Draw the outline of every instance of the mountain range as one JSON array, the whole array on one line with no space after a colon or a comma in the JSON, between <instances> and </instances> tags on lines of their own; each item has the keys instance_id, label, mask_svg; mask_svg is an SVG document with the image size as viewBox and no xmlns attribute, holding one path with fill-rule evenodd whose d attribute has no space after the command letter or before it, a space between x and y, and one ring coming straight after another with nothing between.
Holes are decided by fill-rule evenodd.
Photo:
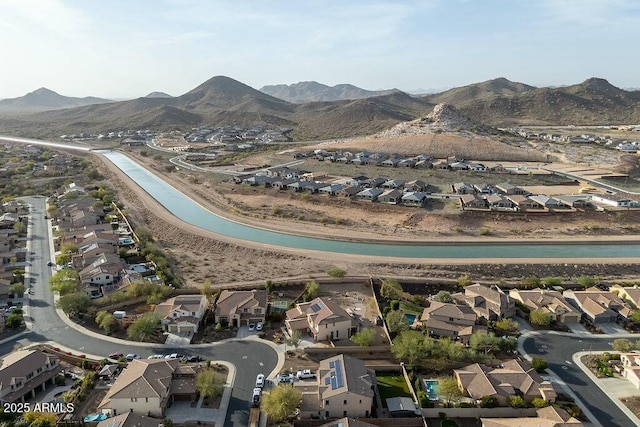
<instances>
[{"instance_id":1,"label":"mountain range","mask_svg":"<svg viewBox=\"0 0 640 427\"><path fill-rule=\"evenodd\" d=\"M174 97L154 94L131 100L116 102L95 98L66 98L44 88L23 97L0 102L16 105L30 105L26 98L43 97L42 105L58 108L70 100L95 100L90 105L21 114L18 119L2 113L9 108L0 108L0 132L16 132L25 133L24 129L32 124L51 133L102 132L127 128L139 129L144 128L159 130L188 129L199 126L242 125L248 126L259 125L293 129L293 137L299 140L336 138L372 134L389 128L398 123L424 117L438 104L452 104L463 114L480 123L495 126L508 126L521 124L578 125L640 123L640 91L627 91L614 86L604 79L591 78L579 84L555 88L547 87L539 88L501 78L491 80L424 96L414 96L395 90L385 94L357 99L293 103L254 89L229 77L219 76L212 78L185 94ZM318 89L318 94L333 88L312 82L302 84L277 86L288 92L293 88L302 94L302 87ZM349 85L343 85L344 93L364 93L369 92Z\"/></svg>"},{"instance_id":2,"label":"mountain range","mask_svg":"<svg viewBox=\"0 0 640 427\"><path fill-rule=\"evenodd\" d=\"M395 92L399 92L398 89L371 91L360 88L350 84L340 84L331 87L314 81L307 81L289 85L284 84L265 86L258 90L262 92L277 98L293 103L322 102L327 102L343 100L351 100L362 99L385 95Z\"/></svg>"},{"instance_id":3,"label":"mountain range","mask_svg":"<svg viewBox=\"0 0 640 427\"><path fill-rule=\"evenodd\" d=\"M63 96L53 91L43 87L18 98L11 98L0 100L0 109L4 109L24 111L53 110L64 109L89 105L114 102L110 100L94 97L88 97L80 98Z\"/></svg>"}]
</instances>

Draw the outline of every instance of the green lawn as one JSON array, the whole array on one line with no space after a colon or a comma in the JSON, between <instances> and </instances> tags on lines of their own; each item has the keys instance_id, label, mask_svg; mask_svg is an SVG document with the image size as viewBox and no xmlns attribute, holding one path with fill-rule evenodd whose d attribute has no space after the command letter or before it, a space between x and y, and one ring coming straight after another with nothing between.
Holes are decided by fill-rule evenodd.
<instances>
[{"instance_id":1,"label":"green lawn","mask_svg":"<svg viewBox=\"0 0 640 427\"><path fill-rule=\"evenodd\" d=\"M386 407L386 399L393 397L411 397L411 395L407 384L400 372L382 372L376 373L376 377L381 398L384 406Z\"/></svg>"},{"instance_id":2,"label":"green lawn","mask_svg":"<svg viewBox=\"0 0 640 427\"><path fill-rule=\"evenodd\" d=\"M417 314L418 316L422 314L424 308L418 305L408 301L400 301L400 309L407 313Z\"/></svg>"},{"instance_id":3,"label":"green lawn","mask_svg":"<svg viewBox=\"0 0 640 427\"><path fill-rule=\"evenodd\" d=\"M459 427L457 423L456 422L452 420L446 419L441 422L441 427Z\"/></svg>"}]
</instances>

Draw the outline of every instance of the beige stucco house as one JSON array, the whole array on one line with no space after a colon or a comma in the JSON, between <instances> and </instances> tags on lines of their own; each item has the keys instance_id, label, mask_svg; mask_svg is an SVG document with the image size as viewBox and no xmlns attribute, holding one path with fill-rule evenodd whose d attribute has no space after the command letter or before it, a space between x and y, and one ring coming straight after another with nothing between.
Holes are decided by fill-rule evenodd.
<instances>
[{"instance_id":1,"label":"beige stucco house","mask_svg":"<svg viewBox=\"0 0 640 427\"><path fill-rule=\"evenodd\" d=\"M583 423L577 419L571 416L568 412L563 409L550 406L536 410L537 417L498 418L481 418L482 427L583 427Z\"/></svg>"},{"instance_id":2,"label":"beige stucco house","mask_svg":"<svg viewBox=\"0 0 640 427\"><path fill-rule=\"evenodd\" d=\"M429 307L425 308L419 319L415 321L413 327L421 327L425 329L430 336L458 338L462 343L467 343L473 333L481 331L487 331L486 327L476 325L477 315L470 306L432 301Z\"/></svg>"},{"instance_id":3,"label":"beige stucco house","mask_svg":"<svg viewBox=\"0 0 640 427\"><path fill-rule=\"evenodd\" d=\"M576 307L593 323L613 323L620 317L625 319L628 318L632 310L616 293L609 291L604 291L596 287L592 287L583 291L567 290L562 293L565 299Z\"/></svg>"},{"instance_id":4,"label":"beige stucco house","mask_svg":"<svg viewBox=\"0 0 640 427\"><path fill-rule=\"evenodd\" d=\"M485 365L473 364L460 369L454 369L454 376L461 391L467 396L477 401L481 400L485 396L495 397L501 405L506 406L510 396L516 395L521 396L528 404L537 397L549 402L554 402L557 394L551 383L542 379L527 360L509 360L496 369Z\"/></svg>"},{"instance_id":5,"label":"beige stucco house","mask_svg":"<svg viewBox=\"0 0 640 427\"><path fill-rule=\"evenodd\" d=\"M513 299L521 303L532 311L536 310L540 310L550 315L553 320L560 324L573 323L579 322L581 318L581 313L575 309L572 305L568 303L560 292L554 290L542 289L525 290L513 289L508 292Z\"/></svg>"},{"instance_id":6,"label":"beige stucco house","mask_svg":"<svg viewBox=\"0 0 640 427\"><path fill-rule=\"evenodd\" d=\"M55 376L61 372L62 368L57 357L38 350L18 350L4 356L0 362L0 401L7 403L19 402L23 402L27 399L35 397L38 391L44 391L47 385L54 384Z\"/></svg>"},{"instance_id":7,"label":"beige stucco house","mask_svg":"<svg viewBox=\"0 0 640 427\"><path fill-rule=\"evenodd\" d=\"M516 313L515 301L507 294L497 287L490 287L479 284L475 284L464 287L464 301L471 307L478 317L482 317L488 320L494 320L513 317Z\"/></svg>"},{"instance_id":8,"label":"beige stucco house","mask_svg":"<svg viewBox=\"0 0 640 427\"><path fill-rule=\"evenodd\" d=\"M266 290L236 291L223 290L220 295L216 303L215 313L215 322L229 325L235 327L247 325L250 323L264 322L267 310L268 296Z\"/></svg>"},{"instance_id":9,"label":"beige stucco house","mask_svg":"<svg viewBox=\"0 0 640 427\"><path fill-rule=\"evenodd\" d=\"M127 412L116 416L108 418L97 423L96 427L163 427L163 420L130 412Z\"/></svg>"},{"instance_id":10,"label":"beige stucco house","mask_svg":"<svg viewBox=\"0 0 640 427\"><path fill-rule=\"evenodd\" d=\"M303 333L308 333L317 341L348 339L353 332L354 324L352 317L341 307L339 303L327 298L317 298L309 302L299 304L294 308L287 311L285 323L287 330L290 334L297 330Z\"/></svg>"},{"instance_id":11,"label":"beige stucco house","mask_svg":"<svg viewBox=\"0 0 640 427\"><path fill-rule=\"evenodd\" d=\"M181 365L178 359L138 359L132 361L122 372L111 387L102 401L98 406L99 411L112 416L129 412L156 417L162 417L168 404L174 400L194 400L196 395L195 377L199 368L192 365Z\"/></svg>"},{"instance_id":12,"label":"beige stucco house","mask_svg":"<svg viewBox=\"0 0 640 427\"><path fill-rule=\"evenodd\" d=\"M624 301L636 309L640 308L640 288L637 286L625 287L618 285L612 285L609 290L615 293Z\"/></svg>"},{"instance_id":13,"label":"beige stucco house","mask_svg":"<svg viewBox=\"0 0 640 427\"><path fill-rule=\"evenodd\" d=\"M317 417L326 418L349 417L349 418L370 417L375 393L375 374L367 369L363 361L346 355L339 355L321 361L317 377L317 383L312 386L305 386L304 382L297 382L295 386L300 388L303 393L303 397L300 409L301 418Z\"/></svg>"},{"instance_id":14,"label":"beige stucco house","mask_svg":"<svg viewBox=\"0 0 640 427\"><path fill-rule=\"evenodd\" d=\"M192 335L196 333L207 309L208 305L207 297L203 295L179 295L157 305L154 312L160 317L163 330L172 333L186 335Z\"/></svg>"}]
</instances>

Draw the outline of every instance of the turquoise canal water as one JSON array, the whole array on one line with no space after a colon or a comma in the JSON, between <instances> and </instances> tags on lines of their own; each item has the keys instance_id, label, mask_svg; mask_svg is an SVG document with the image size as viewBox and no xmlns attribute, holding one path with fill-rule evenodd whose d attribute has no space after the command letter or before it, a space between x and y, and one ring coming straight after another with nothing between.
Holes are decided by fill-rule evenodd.
<instances>
[{"instance_id":1,"label":"turquoise canal water","mask_svg":"<svg viewBox=\"0 0 640 427\"><path fill-rule=\"evenodd\" d=\"M192 225L227 236L254 242L296 249L303 249L348 254L408 258L466 258L505 258L593 258L640 257L640 243L626 244L466 244L440 242L436 245L426 243L406 244L380 243L364 243L339 240L339 236L322 238L299 236L292 234L265 230L231 221L214 214L163 180L123 154L116 152L103 152L101 153L132 179L176 217Z\"/></svg>"}]
</instances>

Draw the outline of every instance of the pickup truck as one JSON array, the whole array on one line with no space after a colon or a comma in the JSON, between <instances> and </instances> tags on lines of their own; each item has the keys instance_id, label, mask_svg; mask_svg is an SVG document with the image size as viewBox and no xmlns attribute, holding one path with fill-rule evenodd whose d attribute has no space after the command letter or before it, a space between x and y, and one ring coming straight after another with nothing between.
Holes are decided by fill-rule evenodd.
<instances>
[{"instance_id":1,"label":"pickup truck","mask_svg":"<svg viewBox=\"0 0 640 427\"><path fill-rule=\"evenodd\" d=\"M306 369L298 371L296 377L299 379L305 379L316 378L316 373L308 369Z\"/></svg>"}]
</instances>

